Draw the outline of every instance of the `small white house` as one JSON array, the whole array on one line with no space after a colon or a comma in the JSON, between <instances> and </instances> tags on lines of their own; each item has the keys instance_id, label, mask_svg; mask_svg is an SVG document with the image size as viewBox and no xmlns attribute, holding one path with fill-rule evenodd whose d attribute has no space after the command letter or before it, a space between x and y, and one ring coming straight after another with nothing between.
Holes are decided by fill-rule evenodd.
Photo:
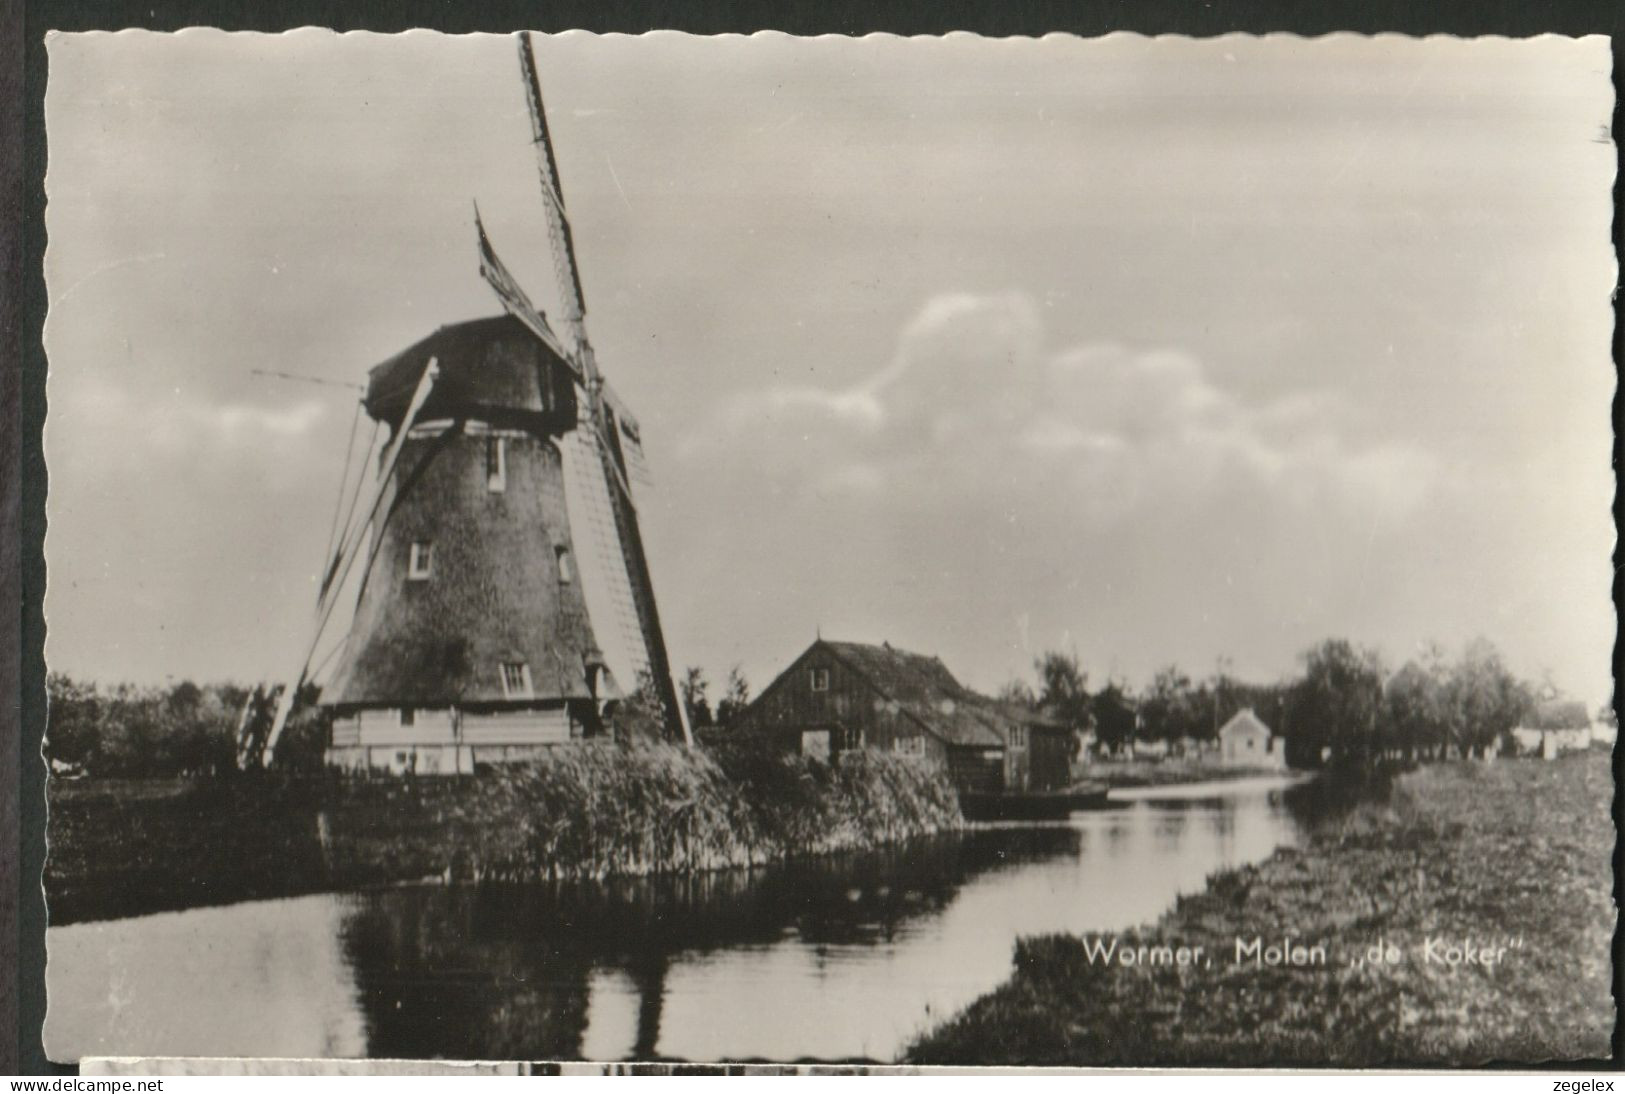
<instances>
[{"instance_id":1,"label":"small white house","mask_svg":"<svg viewBox=\"0 0 1625 1094\"><path fill-rule=\"evenodd\" d=\"M1578 701L1550 700L1535 704L1528 714L1512 732L1521 753L1538 755L1551 760L1562 752L1589 747L1592 737L1592 725L1584 704Z\"/></svg>"},{"instance_id":2,"label":"small white house","mask_svg":"<svg viewBox=\"0 0 1625 1094\"><path fill-rule=\"evenodd\" d=\"M1239 712L1219 729L1219 761L1223 766L1285 768L1285 739L1276 736L1256 715L1250 707Z\"/></svg>"}]
</instances>

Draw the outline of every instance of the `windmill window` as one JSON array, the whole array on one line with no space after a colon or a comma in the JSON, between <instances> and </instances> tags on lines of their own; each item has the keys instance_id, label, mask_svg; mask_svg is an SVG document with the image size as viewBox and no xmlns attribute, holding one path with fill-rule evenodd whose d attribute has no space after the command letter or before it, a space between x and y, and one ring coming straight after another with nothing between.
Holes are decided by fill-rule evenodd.
<instances>
[{"instance_id":1,"label":"windmill window","mask_svg":"<svg viewBox=\"0 0 1625 1094\"><path fill-rule=\"evenodd\" d=\"M813 692L824 692L829 690L830 682L829 670L825 668L813 668L810 673L810 687Z\"/></svg>"},{"instance_id":2,"label":"windmill window","mask_svg":"<svg viewBox=\"0 0 1625 1094\"><path fill-rule=\"evenodd\" d=\"M497 493L504 492L506 483L506 459L505 454L506 438L498 436L488 436L486 446L486 467L488 492Z\"/></svg>"},{"instance_id":3,"label":"windmill window","mask_svg":"<svg viewBox=\"0 0 1625 1094\"><path fill-rule=\"evenodd\" d=\"M1010 747L1013 749L1025 749L1027 746L1027 728L1024 726L1012 726L1010 732Z\"/></svg>"},{"instance_id":4,"label":"windmill window","mask_svg":"<svg viewBox=\"0 0 1625 1094\"><path fill-rule=\"evenodd\" d=\"M399 709L399 725L403 727L411 727L415 725L415 708L409 707L404 707Z\"/></svg>"},{"instance_id":5,"label":"windmill window","mask_svg":"<svg viewBox=\"0 0 1625 1094\"><path fill-rule=\"evenodd\" d=\"M571 583L573 579L572 565L569 548L561 546L555 548L558 576L560 583L567 584Z\"/></svg>"},{"instance_id":6,"label":"windmill window","mask_svg":"<svg viewBox=\"0 0 1625 1094\"><path fill-rule=\"evenodd\" d=\"M528 663L520 662L509 662L501 664L501 674L504 697L508 699L528 699L533 697L533 688Z\"/></svg>"},{"instance_id":7,"label":"windmill window","mask_svg":"<svg viewBox=\"0 0 1625 1094\"><path fill-rule=\"evenodd\" d=\"M427 580L431 575L432 568L433 548L431 543L424 541L416 541L411 544L409 559L408 576L409 580Z\"/></svg>"}]
</instances>

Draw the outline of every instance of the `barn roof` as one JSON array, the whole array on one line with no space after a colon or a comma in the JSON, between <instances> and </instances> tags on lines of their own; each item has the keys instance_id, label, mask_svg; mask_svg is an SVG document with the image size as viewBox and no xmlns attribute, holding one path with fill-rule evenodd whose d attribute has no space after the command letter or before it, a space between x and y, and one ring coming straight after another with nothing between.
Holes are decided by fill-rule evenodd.
<instances>
[{"instance_id":1,"label":"barn roof","mask_svg":"<svg viewBox=\"0 0 1625 1094\"><path fill-rule=\"evenodd\" d=\"M1226 738L1243 733L1268 737L1273 735L1269 727L1258 718L1251 708L1246 708L1236 714L1219 729L1218 733L1221 738Z\"/></svg>"},{"instance_id":2,"label":"barn roof","mask_svg":"<svg viewBox=\"0 0 1625 1094\"><path fill-rule=\"evenodd\" d=\"M957 681L939 658L903 651L886 644L878 646L860 643L821 640L816 644L825 647L887 699L893 701L949 744L983 747L1003 747L1003 731L1014 720L1001 713L994 701L970 691Z\"/></svg>"},{"instance_id":3,"label":"barn roof","mask_svg":"<svg viewBox=\"0 0 1625 1094\"><path fill-rule=\"evenodd\" d=\"M1525 720L1526 728L1550 731L1557 730L1590 728L1590 719L1584 702L1569 700L1551 700L1536 703Z\"/></svg>"}]
</instances>

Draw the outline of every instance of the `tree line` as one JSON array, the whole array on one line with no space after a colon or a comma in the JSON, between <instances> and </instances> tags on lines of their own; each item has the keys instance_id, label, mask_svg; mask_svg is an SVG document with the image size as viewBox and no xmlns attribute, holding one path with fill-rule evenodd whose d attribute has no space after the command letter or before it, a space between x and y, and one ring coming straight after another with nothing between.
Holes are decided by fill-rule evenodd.
<instances>
[{"instance_id":1,"label":"tree line","mask_svg":"<svg viewBox=\"0 0 1625 1094\"><path fill-rule=\"evenodd\" d=\"M1436 644L1391 672L1377 652L1342 639L1327 639L1302 652L1296 675L1271 684L1242 682L1223 659L1209 676L1198 680L1174 664L1163 667L1140 689L1113 678L1094 690L1075 653L1048 650L1034 662L1034 680L1010 680L997 697L1069 726L1078 742L1092 740L1101 751L1122 754L1136 742L1206 745L1236 712L1249 708L1286 741L1286 759L1296 768L1329 764L1371 768L1388 759L1402 762L1472 756L1511 745L1511 731L1552 688L1516 678L1490 641L1475 639L1453 657ZM47 679L49 710L46 756L59 773L79 772L112 777L164 777L223 773L235 769L239 719L252 689L235 684L199 685L188 680L161 687L121 684L107 688L52 672ZM724 732L749 704L752 691L740 667L730 669L714 705L705 671L690 666L678 683L693 728ZM313 688L302 697L277 749L277 766L307 770L321 767L328 722ZM1613 721L1607 707L1597 717Z\"/></svg>"},{"instance_id":2,"label":"tree line","mask_svg":"<svg viewBox=\"0 0 1625 1094\"><path fill-rule=\"evenodd\" d=\"M44 755L57 773L136 778L223 774L235 770L239 727L246 703L256 689L232 683L200 685L188 680L161 687L124 683L105 687L56 672L47 675L48 720ZM328 720L316 703L317 689L305 688L279 744L276 759L280 766L302 769L320 768L326 744Z\"/></svg>"},{"instance_id":3,"label":"tree line","mask_svg":"<svg viewBox=\"0 0 1625 1094\"><path fill-rule=\"evenodd\" d=\"M1164 666L1138 691L1115 679L1093 692L1075 654L1048 650L1034 661L1035 682L1013 679L998 693L1001 700L1026 707L1072 728L1078 740L1092 740L1101 751L1120 754L1137 741L1200 745L1213 742L1220 728L1242 709L1250 709L1286 742L1286 758L1294 767L1344 766L1371 769L1386 761L1403 762L1484 755L1493 750L1515 748L1511 731L1527 718L1539 698L1555 697L1554 689L1516 678L1494 645L1481 637L1469 643L1454 658L1435 643L1393 672L1375 650L1341 639L1327 639L1302 652L1296 675L1271 684L1251 684L1237 678L1223 659L1214 673L1198 682L1176 665ZM1598 713L1611 720L1611 710Z\"/></svg>"},{"instance_id":4,"label":"tree line","mask_svg":"<svg viewBox=\"0 0 1625 1094\"><path fill-rule=\"evenodd\" d=\"M740 666L735 664L729 671L725 679L722 693L713 709L710 699L710 684L703 669L693 665L686 669L680 683L680 692L691 726L696 729L712 728L727 729L752 700L750 686Z\"/></svg>"}]
</instances>

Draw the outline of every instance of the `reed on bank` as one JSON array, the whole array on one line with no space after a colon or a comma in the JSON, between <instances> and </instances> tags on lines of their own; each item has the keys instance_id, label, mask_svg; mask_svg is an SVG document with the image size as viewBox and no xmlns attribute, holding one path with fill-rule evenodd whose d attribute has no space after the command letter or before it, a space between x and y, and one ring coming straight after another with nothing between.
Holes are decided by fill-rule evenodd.
<instances>
[{"instance_id":1,"label":"reed on bank","mask_svg":"<svg viewBox=\"0 0 1625 1094\"><path fill-rule=\"evenodd\" d=\"M844 754L836 764L727 744L701 749L604 741L552 748L532 763L473 776L411 777L251 773L182 780L52 780L46 885L52 924L241 900L416 879L537 881L700 871L872 848L961 826L956 793L942 772L911 758L864 750Z\"/></svg>"}]
</instances>

